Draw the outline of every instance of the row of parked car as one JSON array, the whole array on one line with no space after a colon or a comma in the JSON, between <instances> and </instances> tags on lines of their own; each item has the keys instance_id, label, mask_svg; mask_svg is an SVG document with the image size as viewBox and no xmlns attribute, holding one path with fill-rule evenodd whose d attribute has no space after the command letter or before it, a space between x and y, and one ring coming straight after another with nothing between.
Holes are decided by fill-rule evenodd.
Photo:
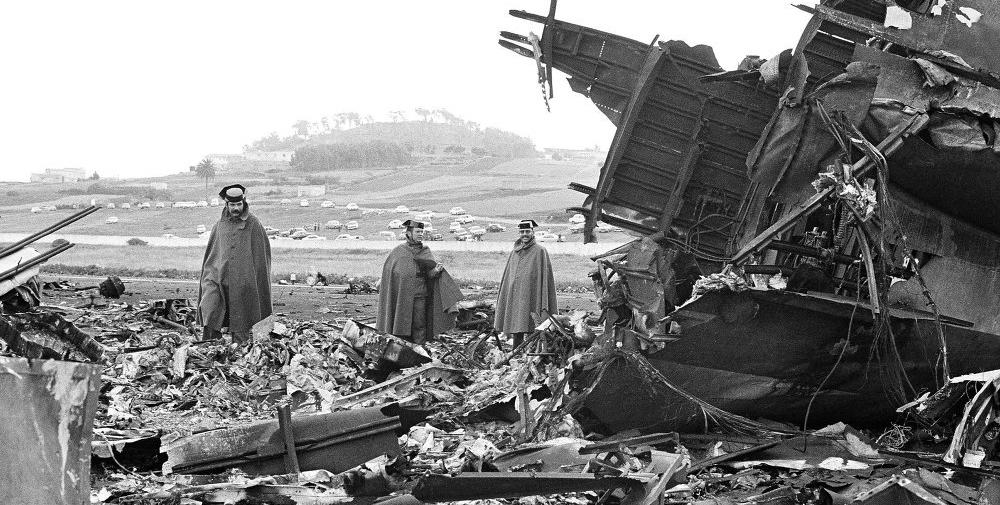
<instances>
[{"instance_id":1,"label":"row of parked car","mask_svg":"<svg viewBox=\"0 0 1000 505\"><path fill-rule=\"evenodd\" d=\"M336 204L332 201L328 200L323 200L320 205L321 208L337 208ZM345 205L344 208L350 211L358 210L359 206L355 203L352 202ZM312 203L307 199L302 199L298 202L300 207L310 207ZM291 199L286 198L279 200L279 204L283 206L291 205L293 203Z\"/></svg>"},{"instance_id":2,"label":"row of parked car","mask_svg":"<svg viewBox=\"0 0 1000 505\"><path fill-rule=\"evenodd\" d=\"M285 230L281 230L269 226L265 226L265 231L270 239L282 239L305 240L326 240L327 237L316 234L306 230L304 227L298 227Z\"/></svg>"},{"instance_id":3,"label":"row of parked car","mask_svg":"<svg viewBox=\"0 0 1000 505\"><path fill-rule=\"evenodd\" d=\"M347 221L346 223L342 223L338 220L330 220L325 223L325 228L330 229L335 229L339 230L343 229L350 230L355 230L359 228L359 223L356 221Z\"/></svg>"}]
</instances>

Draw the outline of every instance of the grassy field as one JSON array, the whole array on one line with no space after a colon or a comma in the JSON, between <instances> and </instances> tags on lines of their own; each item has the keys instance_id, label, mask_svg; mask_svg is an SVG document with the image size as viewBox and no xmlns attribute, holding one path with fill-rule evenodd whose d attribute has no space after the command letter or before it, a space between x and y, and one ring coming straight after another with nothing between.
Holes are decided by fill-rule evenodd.
<instances>
[{"instance_id":1,"label":"grassy field","mask_svg":"<svg viewBox=\"0 0 1000 505\"><path fill-rule=\"evenodd\" d=\"M33 205L88 205L92 199L102 204L110 202L172 201L209 199L223 185L235 180L248 185L250 201L255 211L267 225L283 228L336 219L341 221L360 218L360 214L350 215L342 209L322 209L317 205L324 200L330 200L341 206L353 201L363 207L390 208L402 205L445 213L453 206L462 206L475 215L491 218L530 218L555 225L565 225L568 217L564 209L582 204L584 196L566 188L570 181L596 185L601 166L593 159L566 160L481 158L458 159L458 165L441 165L428 162L417 166L370 170L328 172L321 174L298 174L287 171L274 172L220 173L206 188L204 180L189 172L162 177L116 181L108 180L58 184L0 184L0 231L24 231L37 229L36 224L68 215L69 210L35 215L28 212ZM168 209L108 209L78 225L89 229L74 228L73 233L155 235L170 233L180 236L191 235L198 224L208 225L218 219L218 209ZM278 206L282 198L298 202L297 185L288 177L318 175L341 180L338 185L327 185L327 195L310 199L312 206L307 208ZM139 195L88 194L88 190L95 182L107 187L126 186L140 188L158 182L166 187L165 196L150 198ZM391 216L364 225L370 227L358 234L375 234L384 228ZM103 226L104 218L114 215L120 219L118 230ZM435 226L447 225L450 219L446 214ZM513 237L495 237L505 241Z\"/></svg>"},{"instance_id":2,"label":"grassy field","mask_svg":"<svg viewBox=\"0 0 1000 505\"><path fill-rule=\"evenodd\" d=\"M79 244L43 267L44 272L75 274L166 277L195 278L200 270L204 250L200 248L162 248L143 246L118 247L114 246L96 246ZM331 278L359 277L371 280L380 277L383 263L387 254L379 251L350 250L338 251L297 249L272 249L272 272L276 279L287 279L290 273L295 273L303 280L308 273L320 272ZM497 284L506 264L507 253L435 252L437 258L463 286L477 285L489 287ZM558 289L577 289L591 286L587 275L594 264L586 257L566 255L551 255L554 276Z\"/></svg>"}]
</instances>

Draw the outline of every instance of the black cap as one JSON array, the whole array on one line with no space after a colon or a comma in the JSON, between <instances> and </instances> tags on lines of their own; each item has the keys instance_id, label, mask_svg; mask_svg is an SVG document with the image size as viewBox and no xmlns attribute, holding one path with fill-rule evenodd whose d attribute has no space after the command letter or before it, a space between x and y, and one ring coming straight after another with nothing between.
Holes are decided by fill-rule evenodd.
<instances>
[{"instance_id":1,"label":"black cap","mask_svg":"<svg viewBox=\"0 0 1000 505\"><path fill-rule=\"evenodd\" d=\"M518 225L518 229L530 229L537 228L538 224L534 220L530 219L526 219L520 221Z\"/></svg>"},{"instance_id":2,"label":"black cap","mask_svg":"<svg viewBox=\"0 0 1000 505\"><path fill-rule=\"evenodd\" d=\"M244 200L245 196L245 187L239 184L234 184L225 187L219 192L219 196L229 202L239 202Z\"/></svg>"},{"instance_id":3,"label":"black cap","mask_svg":"<svg viewBox=\"0 0 1000 505\"><path fill-rule=\"evenodd\" d=\"M424 224L422 221L412 220L409 219L403 222L403 226L408 229L413 228L417 228L422 229L424 228Z\"/></svg>"}]
</instances>

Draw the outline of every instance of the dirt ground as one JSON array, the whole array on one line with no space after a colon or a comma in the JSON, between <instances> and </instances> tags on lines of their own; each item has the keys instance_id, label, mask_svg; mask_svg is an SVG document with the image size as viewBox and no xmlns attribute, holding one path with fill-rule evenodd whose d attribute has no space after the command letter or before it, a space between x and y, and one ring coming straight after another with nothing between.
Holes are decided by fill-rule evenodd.
<instances>
[{"instance_id":1,"label":"dirt ground","mask_svg":"<svg viewBox=\"0 0 1000 505\"><path fill-rule=\"evenodd\" d=\"M304 285L272 285L272 301L276 314L302 320L349 318L374 323L377 310L378 294L355 295L335 293L330 287L311 287ZM123 278L127 292L117 301L135 304L142 301L171 298L189 298L196 301L198 294L198 283L193 280L171 279L147 279ZM72 291L44 290L42 304L79 307L90 303L89 291ZM598 307L592 293L558 293L559 310L578 310L597 311ZM74 284L78 287L95 286L105 279L100 277L68 276L44 274L39 277L43 282L65 280ZM467 299L496 299L496 290L464 290ZM105 299L98 295L94 300L96 304L106 303Z\"/></svg>"}]
</instances>

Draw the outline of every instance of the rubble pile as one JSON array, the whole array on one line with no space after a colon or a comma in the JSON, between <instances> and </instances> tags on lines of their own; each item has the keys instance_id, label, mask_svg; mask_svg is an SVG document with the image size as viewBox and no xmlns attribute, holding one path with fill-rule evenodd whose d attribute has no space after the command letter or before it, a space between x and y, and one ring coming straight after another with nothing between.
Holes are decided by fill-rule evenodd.
<instances>
[{"instance_id":1,"label":"rubble pile","mask_svg":"<svg viewBox=\"0 0 1000 505\"><path fill-rule=\"evenodd\" d=\"M640 366L658 346L643 351L638 342L677 333L678 327L619 325L591 313L550 316L517 349L491 332L455 331L419 346L388 335L354 320L304 321L274 315L255 326L250 342L200 341L191 328L194 312L190 300L166 299L135 304L113 302L86 309L46 306L7 318L50 323L48 337L76 350L59 357L100 364L103 370L92 444L92 503L369 503L379 496L411 503L469 500L530 503L900 503L988 503L1000 493L995 395L997 372L955 378L938 392L925 394L900 409L899 423L880 430L858 430L841 423L805 432L787 424L748 419L724 411L699 398L691 398L706 414L702 429L676 432L639 429L616 430L602 423L587 398L613 362L625 360ZM70 324L103 352L86 354L52 322ZM731 289L734 284L717 275L697 283L703 293ZM631 321L641 320L641 304L629 294ZM16 348L5 344L3 355L17 355ZM283 426L281 410L292 413Z\"/></svg>"}]
</instances>

